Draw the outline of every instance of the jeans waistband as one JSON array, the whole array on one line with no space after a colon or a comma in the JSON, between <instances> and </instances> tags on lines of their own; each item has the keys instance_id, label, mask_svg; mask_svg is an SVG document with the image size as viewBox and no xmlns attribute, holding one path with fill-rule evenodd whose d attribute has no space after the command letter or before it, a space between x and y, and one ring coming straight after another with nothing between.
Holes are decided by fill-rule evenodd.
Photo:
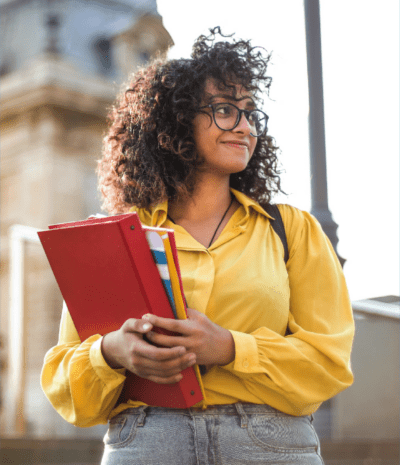
<instances>
[{"instance_id":1,"label":"jeans waistband","mask_svg":"<svg viewBox=\"0 0 400 465\"><path fill-rule=\"evenodd\" d=\"M216 415L238 415L242 417L246 416L246 414L267 414L275 416L290 416L268 405L238 402L234 404L214 405L209 405L206 409L198 408L194 408L180 409L159 407L147 406L143 406L135 408L129 408L120 413L120 415L127 414L136 414L143 413L145 416L150 415L186 415L193 416Z\"/></svg>"}]
</instances>

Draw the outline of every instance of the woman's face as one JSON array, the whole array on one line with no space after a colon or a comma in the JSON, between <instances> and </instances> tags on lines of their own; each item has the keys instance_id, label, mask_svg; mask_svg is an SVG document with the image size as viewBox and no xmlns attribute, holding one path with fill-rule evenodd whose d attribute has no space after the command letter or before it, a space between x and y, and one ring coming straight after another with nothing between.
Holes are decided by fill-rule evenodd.
<instances>
[{"instance_id":1,"label":"woman's face","mask_svg":"<svg viewBox=\"0 0 400 465\"><path fill-rule=\"evenodd\" d=\"M213 120L210 126L210 116L200 113L193 120L194 139L197 152L204 161L202 167L202 171L211 171L218 174L227 175L239 172L244 170L252 156L258 139L250 134L250 127L246 118L243 113L238 124L234 129L227 131L222 130L218 128ZM254 99L251 93L247 91L240 85L235 85L235 90L228 88L221 91L212 80L209 78L206 82L205 90L201 106L211 104L226 102L232 103L241 109L245 109L250 110L256 108ZM212 117L212 108L203 109Z\"/></svg>"}]
</instances>

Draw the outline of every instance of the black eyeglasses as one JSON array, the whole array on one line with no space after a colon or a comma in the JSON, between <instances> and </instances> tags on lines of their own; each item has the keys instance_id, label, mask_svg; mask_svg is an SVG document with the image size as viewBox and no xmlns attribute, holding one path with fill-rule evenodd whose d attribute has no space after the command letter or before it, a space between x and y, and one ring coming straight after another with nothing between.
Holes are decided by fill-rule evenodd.
<instances>
[{"instance_id":1,"label":"black eyeglasses","mask_svg":"<svg viewBox=\"0 0 400 465\"><path fill-rule=\"evenodd\" d=\"M250 134L254 137L259 137L266 131L269 118L267 114L260 110L255 109L253 110L248 110L240 109L236 106L230 103L223 103L210 104L199 108L199 109L208 108L212 108L214 122L218 128L224 131L229 131L234 129L239 123L243 114L244 114L250 126L251 131Z\"/></svg>"}]
</instances>

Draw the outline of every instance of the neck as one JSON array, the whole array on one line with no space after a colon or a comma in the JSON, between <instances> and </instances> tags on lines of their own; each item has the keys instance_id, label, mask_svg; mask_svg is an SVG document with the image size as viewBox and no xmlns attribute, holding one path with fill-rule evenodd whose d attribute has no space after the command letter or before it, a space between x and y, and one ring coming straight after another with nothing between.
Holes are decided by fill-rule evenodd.
<instances>
[{"instance_id":1,"label":"neck","mask_svg":"<svg viewBox=\"0 0 400 465\"><path fill-rule=\"evenodd\" d=\"M198 182L192 196L177 202L170 202L168 208L168 213L175 221L179 221L183 219L194 222L201 222L215 217L220 218L226 210L231 202L231 195L229 187L229 177L224 182L218 181L218 182L208 179L207 182Z\"/></svg>"}]
</instances>

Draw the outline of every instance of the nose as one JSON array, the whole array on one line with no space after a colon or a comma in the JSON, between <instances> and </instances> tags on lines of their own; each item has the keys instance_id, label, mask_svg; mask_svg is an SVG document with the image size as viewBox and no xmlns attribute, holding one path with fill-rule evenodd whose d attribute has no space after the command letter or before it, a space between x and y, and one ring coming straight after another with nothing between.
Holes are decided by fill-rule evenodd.
<instances>
[{"instance_id":1,"label":"nose","mask_svg":"<svg viewBox=\"0 0 400 465\"><path fill-rule=\"evenodd\" d=\"M239 121L237 125L233 130L241 133L246 133L250 134L251 129L250 124L246 117L244 113L242 113Z\"/></svg>"}]
</instances>

